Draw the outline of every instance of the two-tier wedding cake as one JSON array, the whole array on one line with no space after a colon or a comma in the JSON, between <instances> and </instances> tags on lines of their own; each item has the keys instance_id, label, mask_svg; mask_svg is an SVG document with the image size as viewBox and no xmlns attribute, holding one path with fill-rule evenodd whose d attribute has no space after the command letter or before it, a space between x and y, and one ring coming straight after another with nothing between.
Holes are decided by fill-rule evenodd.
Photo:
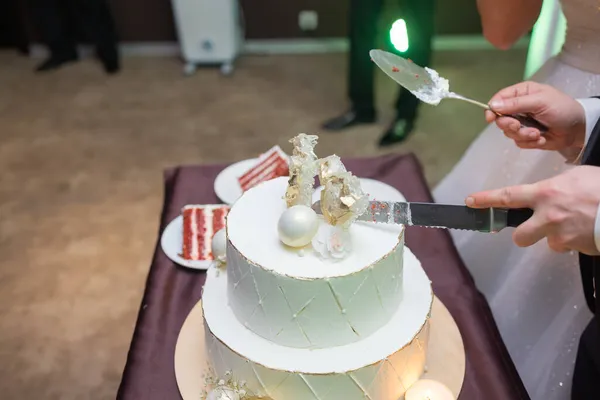
<instances>
[{"instance_id":1,"label":"two-tier wedding cake","mask_svg":"<svg viewBox=\"0 0 600 400\"><path fill-rule=\"evenodd\" d=\"M214 372L226 382L235 382L235 389L223 387L210 394L216 399L269 398L275 400L398 400L421 375L425 366L430 314L433 297L430 282L414 255L404 245L404 228L399 226L356 221L359 215L370 211L367 194L362 192L359 179L346 170L338 157L317 158L313 150L317 137L301 134L292 140L294 147L289 177L270 180L248 190L230 209L226 224L226 265L209 269L203 297L207 350ZM313 190L316 175L323 187L320 195ZM314 199L321 199L320 210L311 209Z\"/></svg>"}]
</instances>

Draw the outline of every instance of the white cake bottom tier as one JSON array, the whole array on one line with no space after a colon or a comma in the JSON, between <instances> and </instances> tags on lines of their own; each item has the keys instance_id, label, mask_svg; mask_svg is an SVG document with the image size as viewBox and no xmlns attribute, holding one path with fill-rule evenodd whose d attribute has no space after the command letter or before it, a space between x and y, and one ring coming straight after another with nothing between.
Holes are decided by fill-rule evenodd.
<instances>
[{"instance_id":1,"label":"white cake bottom tier","mask_svg":"<svg viewBox=\"0 0 600 400\"><path fill-rule=\"evenodd\" d=\"M267 396L274 400L356 400L360 399L379 400L399 400L405 392L423 374L429 331L429 319L433 297L430 282L416 258L409 250L405 248L404 263L404 298L396 312L388 323L365 339L347 345L320 349L306 349L281 346L262 338L243 326L235 316L227 302L227 274L209 269L203 296L203 304L206 332L206 349L214 371L220 378L230 373L237 382L245 382L247 390L257 396Z\"/></svg>"}]
</instances>

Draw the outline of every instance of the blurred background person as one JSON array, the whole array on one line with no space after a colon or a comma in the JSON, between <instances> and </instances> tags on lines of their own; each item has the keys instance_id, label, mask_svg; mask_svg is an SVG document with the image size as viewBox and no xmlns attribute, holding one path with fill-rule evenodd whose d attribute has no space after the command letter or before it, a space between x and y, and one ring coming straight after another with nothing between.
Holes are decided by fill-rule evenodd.
<instances>
[{"instance_id":1,"label":"blurred background person","mask_svg":"<svg viewBox=\"0 0 600 400\"><path fill-rule=\"evenodd\" d=\"M47 59L36 68L37 73L56 69L68 63L77 61L79 57L76 48L80 32L86 40L92 41L96 48L96 55L101 62L106 72L110 74L118 72L119 68L119 59L117 47L117 37L110 8L106 0L32 0L31 4L34 22L40 34L43 41L47 46L50 54Z\"/></svg>"},{"instance_id":2,"label":"blurred background person","mask_svg":"<svg viewBox=\"0 0 600 400\"><path fill-rule=\"evenodd\" d=\"M349 36L350 43L349 62L349 97L351 104L351 109L339 116L325 122L322 126L327 130L338 131L360 123L373 123L376 119L376 112L374 104L374 72L375 66L368 56L370 50L377 47L376 43L378 23L382 8L383 0L351 0L349 18L350 31ZM413 61L417 64L423 66L428 66L431 58L431 44L434 31L434 18L435 0L401 0L400 8L406 25L409 47L400 55ZM396 109L396 117L379 141L379 146L386 146L401 142L408 136L413 129L419 104L419 100L408 91L401 89L395 105Z\"/></svg>"}]
</instances>

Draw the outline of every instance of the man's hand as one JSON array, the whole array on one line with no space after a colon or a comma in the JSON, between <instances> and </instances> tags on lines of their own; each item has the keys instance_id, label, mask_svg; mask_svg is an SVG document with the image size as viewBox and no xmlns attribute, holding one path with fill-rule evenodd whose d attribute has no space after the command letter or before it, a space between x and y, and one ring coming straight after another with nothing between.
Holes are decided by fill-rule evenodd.
<instances>
[{"instance_id":1,"label":"man's hand","mask_svg":"<svg viewBox=\"0 0 600 400\"><path fill-rule=\"evenodd\" d=\"M514 230L513 239L516 244L521 247L531 246L545 237L550 248L558 252L564 252L574 250L590 255L599 255L600 252L596 246L594 238L594 229L596 216L600 202L600 167L580 166L558 176L533 184L516 186L473 194L466 199L466 204L471 207L478 208L496 207L513 208L534 208L534 214L530 219Z\"/></svg>"},{"instance_id":2,"label":"man's hand","mask_svg":"<svg viewBox=\"0 0 600 400\"><path fill-rule=\"evenodd\" d=\"M550 86L532 82L523 82L504 89L493 96L489 103L491 109L501 114L528 114L549 128L549 131L542 136L538 129L522 127L520 123L515 119L508 117L499 117L491 111L486 111L486 120L490 123L494 121L507 137L515 141L516 145L521 148L530 149L562 150L572 147L582 148L585 140L585 113L581 104L571 97Z\"/></svg>"}]
</instances>

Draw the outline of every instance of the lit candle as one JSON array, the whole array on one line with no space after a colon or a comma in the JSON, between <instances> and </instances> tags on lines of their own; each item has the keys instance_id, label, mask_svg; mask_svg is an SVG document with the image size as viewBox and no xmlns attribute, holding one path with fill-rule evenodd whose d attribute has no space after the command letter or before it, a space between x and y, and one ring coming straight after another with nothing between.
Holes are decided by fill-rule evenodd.
<instances>
[{"instance_id":1,"label":"lit candle","mask_svg":"<svg viewBox=\"0 0 600 400\"><path fill-rule=\"evenodd\" d=\"M456 400L449 388L437 381L427 379L423 379L416 382L406 391L405 400Z\"/></svg>"}]
</instances>

